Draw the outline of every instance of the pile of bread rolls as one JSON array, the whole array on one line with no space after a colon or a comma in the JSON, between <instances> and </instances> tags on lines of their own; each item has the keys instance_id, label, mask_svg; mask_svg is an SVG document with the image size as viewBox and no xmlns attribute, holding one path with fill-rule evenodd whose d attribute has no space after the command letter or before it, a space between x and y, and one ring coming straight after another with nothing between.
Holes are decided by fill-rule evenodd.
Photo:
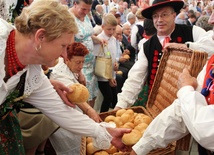
<instances>
[{"instance_id":1,"label":"pile of bread rolls","mask_svg":"<svg viewBox=\"0 0 214 155\"><path fill-rule=\"evenodd\" d=\"M131 146L137 143L142 136L145 130L148 126L152 120L152 118L142 113L137 113L135 112L131 109L121 109L116 112L116 115L108 115L105 119L104 121L109 123L113 123L119 128L128 128L133 130L129 133L123 135L122 140L125 145ZM103 150L97 151L93 146L92 141L90 137L88 137L86 141L87 147L87 155L117 155L121 154L122 155L123 153L118 151L114 146L112 146L107 150Z\"/></svg>"}]
</instances>

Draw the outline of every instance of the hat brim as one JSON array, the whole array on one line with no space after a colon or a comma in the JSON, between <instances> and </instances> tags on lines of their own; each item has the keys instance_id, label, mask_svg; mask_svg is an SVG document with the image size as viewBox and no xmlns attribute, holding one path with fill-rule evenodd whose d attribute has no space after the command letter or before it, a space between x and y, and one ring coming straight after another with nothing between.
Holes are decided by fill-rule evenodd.
<instances>
[{"instance_id":1,"label":"hat brim","mask_svg":"<svg viewBox=\"0 0 214 155\"><path fill-rule=\"evenodd\" d=\"M182 7L183 7L184 3L183 1L178 0L176 1L171 1L161 2L153 5L147 8L146 8L141 12L142 16L146 17L144 18L152 19L152 15L154 11L158 9L163 7L170 6L174 8L175 12L179 12Z\"/></svg>"}]
</instances>

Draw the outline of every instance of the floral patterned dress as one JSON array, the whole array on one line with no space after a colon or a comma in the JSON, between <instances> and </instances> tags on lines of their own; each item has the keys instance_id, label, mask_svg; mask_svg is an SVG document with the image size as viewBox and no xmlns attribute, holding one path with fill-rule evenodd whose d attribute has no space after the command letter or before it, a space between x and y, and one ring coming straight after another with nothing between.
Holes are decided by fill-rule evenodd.
<instances>
[{"instance_id":1,"label":"floral patterned dress","mask_svg":"<svg viewBox=\"0 0 214 155\"><path fill-rule=\"evenodd\" d=\"M83 67L83 72L86 79L86 86L88 89L90 93L89 101L90 101L95 97L97 96L98 90L97 78L96 77L94 74L95 58L93 51L94 48L93 43L91 36L93 32L93 28L91 24L90 20L87 15L84 20L85 21L80 21L79 19L75 17L79 30L78 34L75 35L75 41L83 43L87 48L89 50L89 54L86 56L85 57L85 61Z\"/></svg>"}]
</instances>

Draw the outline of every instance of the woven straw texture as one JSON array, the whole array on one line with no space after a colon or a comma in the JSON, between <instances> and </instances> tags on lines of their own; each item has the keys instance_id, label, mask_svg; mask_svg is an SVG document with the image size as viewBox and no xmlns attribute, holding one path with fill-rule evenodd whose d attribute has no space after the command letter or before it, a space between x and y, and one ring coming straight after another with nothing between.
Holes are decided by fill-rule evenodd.
<instances>
[{"instance_id":1,"label":"woven straw texture","mask_svg":"<svg viewBox=\"0 0 214 155\"><path fill-rule=\"evenodd\" d=\"M176 144L171 144L166 147L167 148L161 149L157 149L152 151L147 155L174 155L175 145ZM127 109L131 109L135 112L138 113L142 113L147 115L151 117L152 117L148 111L144 108L140 106L136 106L136 107L127 108ZM86 137L83 137L82 140L81 146L80 155L86 155ZM104 120L107 116L112 115L114 115L115 116L117 111L115 110L113 111L101 113L100 114L101 119ZM127 152L121 152L117 153L112 154L114 155L128 155L131 153Z\"/></svg>"},{"instance_id":2,"label":"woven straw texture","mask_svg":"<svg viewBox=\"0 0 214 155\"><path fill-rule=\"evenodd\" d=\"M201 71L207 60L207 53L203 52L195 51L188 49L173 48L173 47L166 51L165 51L162 57L153 86L151 90L147 104L147 110L149 111L153 118L157 116L160 112L170 105L177 97L176 94L178 90L177 86L177 82L179 74L180 74L185 67L188 67L190 71L192 76L196 77L200 71ZM176 142L176 149L185 151L189 150L189 145L191 137L192 136L188 135L187 136L183 138Z\"/></svg>"}]
</instances>

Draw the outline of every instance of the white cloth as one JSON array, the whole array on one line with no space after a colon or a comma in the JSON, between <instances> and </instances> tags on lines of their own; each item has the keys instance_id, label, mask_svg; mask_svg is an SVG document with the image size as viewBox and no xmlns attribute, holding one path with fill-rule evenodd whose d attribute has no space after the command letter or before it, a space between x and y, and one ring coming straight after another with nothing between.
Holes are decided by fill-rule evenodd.
<instances>
[{"instance_id":1,"label":"white cloth","mask_svg":"<svg viewBox=\"0 0 214 155\"><path fill-rule=\"evenodd\" d=\"M90 136L95 138L96 147L101 148L109 148L112 137L109 134L104 127L103 127L98 123L95 122L87 116L72 108L65 105L51 84L48 78L44 75L40 65L27 65L23 70L18 72L17 74L13 76L5 83L3 79L5 76L5 67L4 63L6 44L7 39L10 32L14 28L5 21L0 19L0 75L0 104L2 104L9 93L14 90L23 72L27 71L24 91L24 95L29 96L23 100L30 103L55 122L60 126L73 133L85 136Z\"/></svg>"},{"instance_id":2,"label":"white cloth","mask_svg":"<svg viewBox=\"0 0 214 155\"><path fill-rule=\"evenodd\" d=\"M190 132L194 139L204 147L209 150L214 151L214 138L213 140L214 134L213 130L214 126L214 105L208 105L204 97L200 92L202 88L203 83L206 70L206 65L198 76L197 80L198 82L198 87L196 92L192 86L186 86L180 89L177 94L178 98L172 104L156 117L145 131L143 136L133 148L135 152L139 155L146 154L150 151L156 148L165 147L170 143L181 138Z\"/></svg>"},{"instance_id":3,"label":"white cloth","mask_svg":"<svg viewBox=\"0 0 214 155\"><path fill-rule=\"evenodd\" d=\"M132 105L133 105L137 98L139 93L140 92L145 81L147 77L148 63L148 61L144 53L143 48L141 48L141 50L138 55L138 59L130 70L128 76L128 77L123 86L122 91L122 92L118 94L118 101L116 106L123 108L126 108ZM190 46L191 49L208 52L209 58L213 53L214 42L210 36L211 36L211 31L206 32L206 31L199 27L195 26L193 26L193 38L194 42L188 42Z\"/></svg>"},{"instance_id":4,"label":"white cloth","mask_svg":"<svg viewBox=\"0 0 214 155\"><path fill-rule=\"evenodd\" d=\"M100 38L104 39L108 41L108 49L111 55L112 63L112 74L114 79L116 79L116 74L114 70L113 70L115 62L117 62L116 57L117 52L116 43L116 38L112 36L110 37L107 36L104 32L103 30L98 36ZM98 44L95 44L94 47L94 55L97 56L99 55L100 51L100 46L102 45ZM101 77L97 77L98 81L107 81L109 80Z\"/></svg>"}]
</instances>

